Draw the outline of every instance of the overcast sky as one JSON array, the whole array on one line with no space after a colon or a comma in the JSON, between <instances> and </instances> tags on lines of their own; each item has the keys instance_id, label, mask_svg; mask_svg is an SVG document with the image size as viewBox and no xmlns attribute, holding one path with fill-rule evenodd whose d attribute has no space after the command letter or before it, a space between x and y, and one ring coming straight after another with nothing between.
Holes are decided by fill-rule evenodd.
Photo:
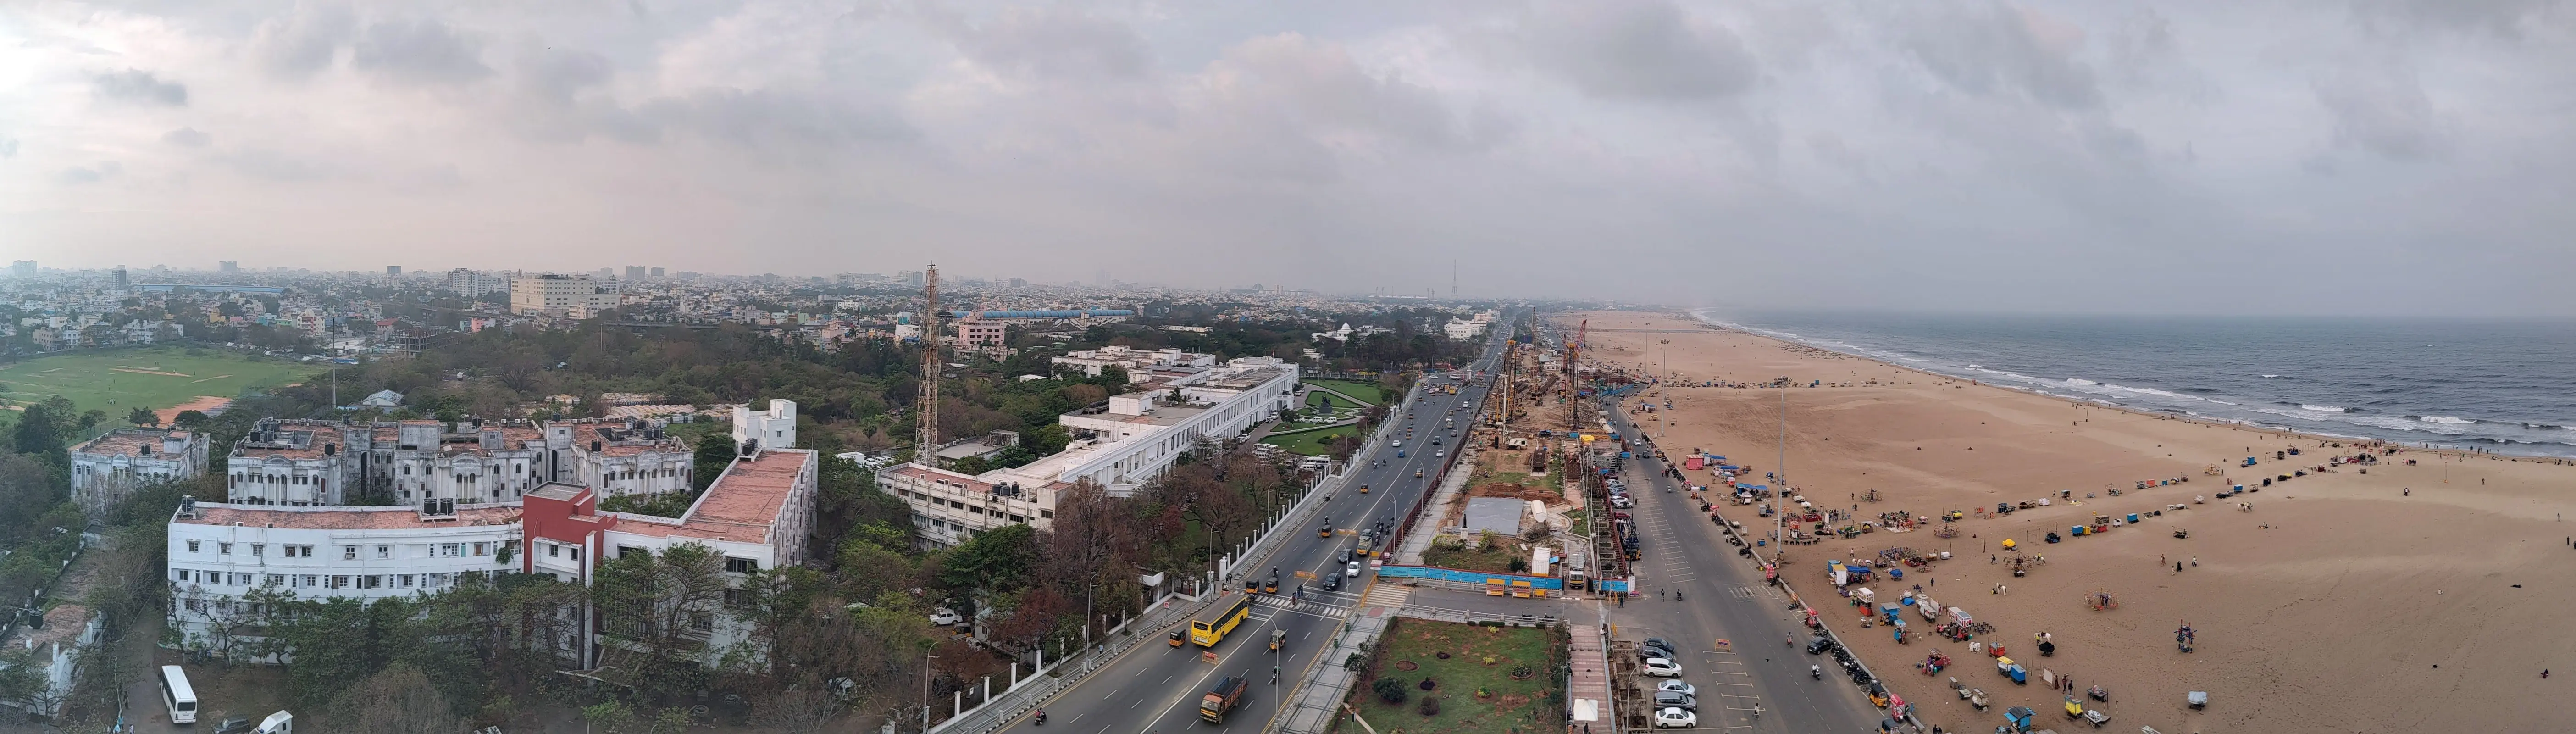
<instances>
[{"instance_id":1,"label":"overcast sky","mask_svg":"<svg viewBox=\"0 0 2576 734\"><path fill-rule=\"evenodd\" d=\"M1464 295L1613 296L1691 305L2107 312L2576 314L2576 9L2552 0L2065 3L1760 1L1036 3L597 1L27 3L0 4L0 254L65 267L242 262L246 267L580 269L634 264L735 273L895 272L934 261L958 275L1402 292L1448 292L1454 261Z\"/></svg>"}]
</instances>

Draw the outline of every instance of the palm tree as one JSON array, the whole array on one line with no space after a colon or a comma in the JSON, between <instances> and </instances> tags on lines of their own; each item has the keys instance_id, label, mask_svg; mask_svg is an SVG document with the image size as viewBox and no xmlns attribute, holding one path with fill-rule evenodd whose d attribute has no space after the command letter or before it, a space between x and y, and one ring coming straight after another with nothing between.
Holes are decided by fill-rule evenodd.
<instances>
[{"instance_id":1,"label":"palm tree","mask_svg":"<svg viewBox=\"0 0 2576 734\"><path fill-rule=\"evenodd\" d=\"M135 425L149 427L158 427L160 421L156 411L147 407L138 406L131 409L127 418L128 422Z\"/></svg>"}]
</instances>

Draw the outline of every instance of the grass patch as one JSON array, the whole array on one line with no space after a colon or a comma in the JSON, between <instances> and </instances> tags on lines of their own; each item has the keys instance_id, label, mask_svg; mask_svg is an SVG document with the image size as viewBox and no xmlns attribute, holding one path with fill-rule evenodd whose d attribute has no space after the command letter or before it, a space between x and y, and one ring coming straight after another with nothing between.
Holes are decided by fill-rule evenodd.
<instances>
[{"instance_id":1,"label":"grass patch","mask_svg":"<svg viewBox=\"0 0 2576 734\"><path fill-rule=\"evenodd\" d=\"M1525 573L1512 570L1513 561L1527 564L1531 553L1515 538L1494 533L1489 542L1470 547L1453 536L1444 536L1433 541L1422 555L1424 565L1463 570L1497 573Z\"/></svg>"},{"instance_id":2,"label":"grass patch","mask_svg":"<svg viewBox=\"0 0 2576 734\"><path fill-rule=\"evenodd\" d=\"M1355 434L1358 430L1356 426L1346 426L1340 428L1310 431L1285 435L1266 436L1260 443L1278 446L1292 453L1308 456L1319 456L1328 454L1331 442L1342 436Z\"/></svg>"},{"instance_id":3,"label":"grass patch","mask_svg":"<svg viewBox=\"0 0 2576 734\"><path fill-rule=\"evenodd\" d=\"M1323 386L1372 405L1386 402L1382 390L1378 386L1359 382L1336 380L1306 380L1305 383L1311 386Z\"/></svg>"},{"instance_id":4,"label":"grass patch","mask_svg":"<svg viewBox=\"0 0 2576 734\"><path fill-rule=\"evenodd\" d=\"M80 411L103 410L119 423L133 407L164 409L186 403L198 396L236 397L248 390L266 389L307 380L325 370L322 366L248 355L228 350L203 349L193 356L181 347L148 347L39 357L0 366L0 398L20 406L58 395L71 399ZM343 396L353 403L360 395Z\"/></svg>"},{"instance_id":5,"label":"grass patch","mask_svg":"<svg viewBox=\"0 0 2576 734\"><path fill-rule=\"evenodd\" d=\"M1563 724L1559 692L1554 689L1565 648L1556 630L1541 628L1489 627L1411 619L1396 619L1376 643L1375 663L1368 680L1353 688L1348 701L1378 731L1487 733L1498 734L1552 731ZM1376 680L1394 681L1407 696L1402 703L1388 703L1374 689ZM1423 715L1422 699L1437 698L1438 713ZM1435 682L1435 688L1426 692L1418 685L1427 678ZM1527 679L1514 680L1513 670L1526 669Z\"/></svg>"}]
</instances>

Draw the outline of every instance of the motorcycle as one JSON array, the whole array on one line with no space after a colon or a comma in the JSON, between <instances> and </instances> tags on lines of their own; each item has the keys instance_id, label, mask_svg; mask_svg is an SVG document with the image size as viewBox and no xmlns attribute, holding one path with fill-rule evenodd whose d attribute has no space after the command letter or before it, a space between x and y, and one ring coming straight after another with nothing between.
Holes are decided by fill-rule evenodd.
<instances>
[{"instance_id":1,"label":"motorcycle","mask_svg":"<svg viewBox=\"0 0 2576 734\"><path fill-rule=\"evenodd\" d=\"M1039 710L1035 715L1034 720L1036 725L1042 725L1046 723L1047 719L1047 715L1043 710Z\"/></svg>"},{"instance_id":2,"label":"motorcycle","mask_svg":"<svg viewBox=\"0 0 2576 734\"><path fill-rule=\"evenodd\" d=\"M1820 665L1811 665L1811 677L1817 680L1821 680L1822 674Z\"/></svg>"}]
</instances>

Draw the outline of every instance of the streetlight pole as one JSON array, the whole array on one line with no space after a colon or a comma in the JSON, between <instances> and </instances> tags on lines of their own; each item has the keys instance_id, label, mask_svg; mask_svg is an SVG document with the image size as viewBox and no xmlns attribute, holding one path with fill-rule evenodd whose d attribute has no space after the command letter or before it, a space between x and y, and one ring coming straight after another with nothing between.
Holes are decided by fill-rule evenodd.
<instances>
[{"instance_id":1,"label":"streetlight pole","mask_svg":"<svg viewBox=\"0 0 2576 734\"><path fill-rule=\"evenodd\" d=\"M931 660L935 660L939 656L932 655L925 649L923 697L923 704L921 716L922 727L921 731L925 734L929 731L929 713L931 709L930 691L931 669Z\"/></svg>"}]
</instances>

